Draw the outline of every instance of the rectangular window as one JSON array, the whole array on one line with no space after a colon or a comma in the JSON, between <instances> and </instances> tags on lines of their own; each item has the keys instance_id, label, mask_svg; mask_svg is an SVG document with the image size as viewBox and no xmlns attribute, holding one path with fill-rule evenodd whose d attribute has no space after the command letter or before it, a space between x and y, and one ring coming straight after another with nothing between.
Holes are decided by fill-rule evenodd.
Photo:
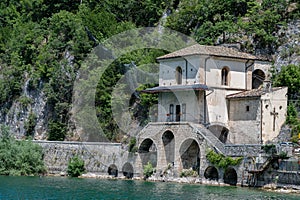
<instances>
[{"instance_id":1,"label":"rectangular window","mask_svg":"<svg viewBox=\"0 0 300 200\"><path fill-rule=\"evenodd\" d=\"M170 116L170 121L174 121L174 105L172 104L170 104L169 111L169 116L170 114L169 118Z\"/></svg>"},{"instance_id":2,"label":"rectangular window","mask_svg":"<svg viewBox=\"0 0 300 200\"><path fill-rule=\"evenodd\" d=\"M184 104L186 103L182 104L182 117L183 121L186 121L186 104Z\"/></svg>"},{"instance_id":3,"label":"rectangular window","mask_svg":"<svg viewBox=\"0 0 300 200\"><path fill-rule=\"evenodd\" d=\"M246 110L248 113L250 109L249 106L246 106Z\"/></svg>"}]
</instances>

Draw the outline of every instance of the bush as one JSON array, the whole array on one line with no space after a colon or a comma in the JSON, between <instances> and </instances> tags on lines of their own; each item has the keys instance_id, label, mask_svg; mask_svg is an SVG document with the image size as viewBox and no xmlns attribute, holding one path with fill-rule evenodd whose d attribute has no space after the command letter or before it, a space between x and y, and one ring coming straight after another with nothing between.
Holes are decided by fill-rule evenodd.
<instances>
[{"instance_id":1,"label":"bush","mask_svg":"<svg viewBox=\"0 0 300 200\"><path fill-rule=\"evenodd\" d=\"M197 177L198 175L198 173L192 169L183 169L180 174L180 177Z\"/></svg>"},{"instance_id":2,"label":"bush","mask_svg":"<svg viewBox=\"0 0 300 200\"><path fill-rule=\"evenodd\" d=\"M65 138L67 130L66 125L60 122L50 121L48 127L48 134L49 132L48 140L53 141L63 141Z\"/></svg>"},{"instance_id":3,"label":"bush","mask_svg":"<svg viewBox=\"0 0 300 200\"><path fill-rule=\"evenodd\" d=\"M24 127L26 131L26 135L27 137L30 136L34 136L34 129L36 125L37 118L35 114L32 112L30 112L28 117L27 121L25 121Z\"/></svg>"},{"instance_id":4,"label":"bush","mask_svg":"<svg viewBox=\"0 0 300 200\"><path fill-rule=\"evenodd\" d=\"M138 150L136 146L136 138L134 137L130 139L128 151L132 153L134 153Z\"/></svg>"},{"instance_id":5,"label":"bush","mask_svg":"<svg viewBox=\"0 0 300 200\"><path fill-rule=\"evenodd\" d=\"M150 162L148 162L147 165L144 166L144 169L143 174L145 179L149 178L155 171L155 170Z\"/></svg>"},{"instance_id":6,"label":"bush","mask_svg":"<svg viewBox=\"0 0 300 200\"><path fill-rule=\"evenodd\" d=\"M276 154L277 153L276 146L273 144L267 144L263 146L262 145L262 149L263 149L265 153L270 154Z\"/></svg>"},{"instance_id":7,"label":"bush","mask_svg":"<svg viewBox=\"0 0 300 200\"><path fill-rule=\"evenodd\" d=\"M1 125L0 153L0 175L35 175L44 174L46 171L43 161L43 155L41 146L37 144L32 143L32 141L27 141L23 140L21 141L17 141L13 138L11 136L7 128Z\"/></svg>"},{"instance_id":8,"label":"bush","mask_svg":"<svg viewBox=\"0 0 300 200\"><path fill-rule=\"evenodd\" d=\"M228 157L225 156L221 154L216 153L212 150L209 150L206 156L209 162L215 165L220 168L226 169L229 166L235 166L240 164L243 158L241 157L236 158Z\"/></svg>"},{"instance_id":9,"label":"bush","mask_svg":"<svg viewBox=\"0 0 300 200\"><path fill-rule=\"evenodd\" d=\"M69 176L73 177L77 177L81 175L85 172L84 161L80 158L77 156L75 156L71 159L70 160L68 164L68 167L67 172Z\"/></svg>"}]
</instances>

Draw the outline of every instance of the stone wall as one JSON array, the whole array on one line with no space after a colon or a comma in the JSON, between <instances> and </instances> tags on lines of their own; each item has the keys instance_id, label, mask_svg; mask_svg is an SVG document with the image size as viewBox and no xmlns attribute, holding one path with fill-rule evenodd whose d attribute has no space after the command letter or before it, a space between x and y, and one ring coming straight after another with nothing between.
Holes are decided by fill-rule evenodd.
<instances>
[{"instance_id":1,"label":"stone wall","mask_svg":"<svg viewBox=\"0 0 300 200\"><path fill-rule=\"evenodd\" d=\"M225 145L225 155L235 157L243 156L246 157L257 156L261 151L261 145L259 144L242 144L238 145Z\"/></svg>"},{"instance_id":2,"label":"stone wall","mask_svg":"<svg viewBox=\"0 0 300 200\"><path fill-rule=\"evenodd\" d=\"M109 143L87 142L70 142L34 141L43 147L45 165L47 166L47 170L49 174L66 174L67 170L68 162L73 156L77 155L85 161L85 166L87 171L92 173L99 174L108 174L108 168L113 165L116 166L118 171L119 171L119 175L122 175L124 165L132 165L134 174L140 174L141 171L136 161L137 155L129 153L126 149L124 149L120 143Z\"/></svg>"}]
</instances>

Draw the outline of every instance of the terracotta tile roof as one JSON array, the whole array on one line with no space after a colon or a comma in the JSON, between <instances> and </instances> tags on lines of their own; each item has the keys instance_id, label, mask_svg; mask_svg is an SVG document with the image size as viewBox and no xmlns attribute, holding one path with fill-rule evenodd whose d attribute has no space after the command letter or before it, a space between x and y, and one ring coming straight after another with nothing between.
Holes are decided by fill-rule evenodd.
<instances>
[{"instance_id":1,"label":"terracotta tile roof","mask_svg":"<svg viewBox=\"0 0 300 200\"><path fill-rule=\"evenodd\" d=\"M230 48L222 46L208 46L196 44L189 47L185 48L179 50L163 56L157 58L158 60L163 59L181 57L191 55L204 55L217 56L234 58L238 58L255 60L259 60L261 59L251 54L240 52L234 48Z\"/></svg>"},{"instance_id":2,"label":"terracotta tile roof","mask_svg":"<svg viewBox=\"0 0 300 200\"><path fill-rule=\"evenodd\" d=\"M265 89L264 88L260 88L258 89L254 89L246 91L236 93L236 94L227 95L226 97L227 99L240 98L257 97L261 97L263 95L267 93ZM277 88L272 88L270 92L272 92L282 89L282 87L275 87Z\"/></svg>"}]
</instances>

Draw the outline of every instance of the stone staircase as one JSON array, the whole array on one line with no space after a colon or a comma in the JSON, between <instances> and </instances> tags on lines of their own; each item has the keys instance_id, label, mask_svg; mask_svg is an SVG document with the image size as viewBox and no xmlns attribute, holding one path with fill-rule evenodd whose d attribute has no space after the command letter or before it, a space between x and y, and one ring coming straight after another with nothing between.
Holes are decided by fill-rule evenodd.
<instances>
[{"instance_id":1,"label":"stone staircase","mask_svg":"<svg viewBox=\"0 0 300 200\"><path fill-rule=\"evenodd\" d=\"M193 129L197 131L197 134L201 135L210 145L214 147L217 152L225 155L226 151L225 150L225 146L214 134L201 124L191 123L188 124L193 128Z\"/></svg>"}]
</instances>

